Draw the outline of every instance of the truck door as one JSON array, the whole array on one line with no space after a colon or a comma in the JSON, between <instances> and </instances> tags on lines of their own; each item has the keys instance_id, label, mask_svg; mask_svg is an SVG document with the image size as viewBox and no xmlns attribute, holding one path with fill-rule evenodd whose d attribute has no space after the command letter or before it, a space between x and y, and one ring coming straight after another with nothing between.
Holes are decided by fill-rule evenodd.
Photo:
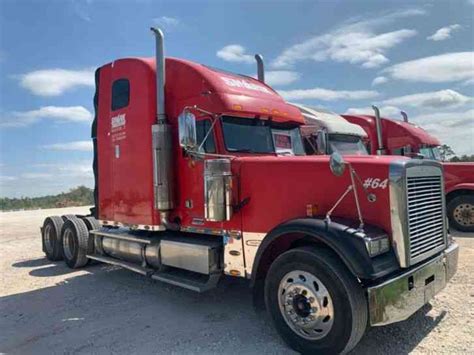
<instances>
[{"instance_id":1,"label":"truck door","mask_svg":"<svg viewBox=\"0 0 474 355\"><path fill-rule=\"evenodd\" d=\"M185 209L183 221L184 225L191 225L196 228L203 227L205 223L204 218L204 160L198 159L193 159L189 156L184 158L185 160L185 165L183 173L184 182L183 180L181 195L184 202ZM197 121L196 124L197 143L200 145L209 129L211 128L212 122L208 117ZM215 132L213 131L208 136L202 148L203 152L208 153L216 153Z\"/></svg>"}]
</instances>

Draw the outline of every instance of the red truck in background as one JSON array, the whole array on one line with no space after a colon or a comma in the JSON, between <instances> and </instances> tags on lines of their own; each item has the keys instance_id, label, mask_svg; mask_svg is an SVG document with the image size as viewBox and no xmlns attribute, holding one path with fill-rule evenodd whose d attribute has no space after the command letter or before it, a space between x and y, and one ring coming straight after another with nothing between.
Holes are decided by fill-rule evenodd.
<instances>
[{"instance_id":1,"label":"red truck in background","mask_svg":"<svg viewBox=\"0 0 474 355\"><path fill-rule=\"evenodd\" d=\"M443 289L457 269L458 247L447 232L442 166L436 161L384 156L305 156L300 129L305 122L299 110L285 102L264 80L263 62L259 56L259 80L180 59L164 57L162 31L152 28L156 42L156 58L124 58L104 65L96 71L95 117L92 129L94 147L95 203L91 216L51 216L45 220L42 229L43 250L50 260L64 260L70 268L83 267L91 260L120 266L150 278L199 292L213 289L223 275L249 279L257 304L263 303L280 335L293 349L305 353L346 353L358 343L368 326L381 326L406 319ZM378 181L366 189L360 181ZM429 189L429 204L424 203Z\"/></svg>"},{"instance_id":2,"label":"red truck in background","mask_svg":"<svg viewBox=\"0 0 474 355\"><path fill-rule=\"evenodd\" d=\"M381 117L378 108L374 106L375 115L341 115L349 122L359 125L366 131L369 141L368 148L371 154L378 154L399 155L437 160L441 160L439 149L441 142L422 128L408 121L406 113L402 112L403 121ZM447 213L451 226L461 231L474 232L474 163L462 163L442 162L444 170Z\"/></svg>"}]
</instances>

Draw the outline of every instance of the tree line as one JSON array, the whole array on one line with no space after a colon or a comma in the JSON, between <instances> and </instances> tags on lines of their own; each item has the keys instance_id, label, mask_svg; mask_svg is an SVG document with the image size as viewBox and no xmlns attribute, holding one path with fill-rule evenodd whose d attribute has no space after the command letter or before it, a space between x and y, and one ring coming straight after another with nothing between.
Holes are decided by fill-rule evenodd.
<instances>
[{"instance_id":1,"label":"tree line","mask_svg":"<svg viewBox=\"0 0 474 355\"><path fill-rule=\"evenodd\" d=\"M440 145L439 149L442 161L459 162L474 162L474 155L466 155L466 154L459 156L458 157L451 147L445 144L441 146Z\"/></svg>"},{"instance_id":2,"label":"tree line","mask_svg":"<svg viewBox=\"0 0 474 355\"><path fill-rule=\"evenodd\" d=\"M85 186L79 186L66 192L55 195L50 195L32 198L28 197L14 198L0 198L0 210L3 211L18 210L35 209L56 208L76 206L94 205L93 190Z\"/></svg>"}]
</instances>

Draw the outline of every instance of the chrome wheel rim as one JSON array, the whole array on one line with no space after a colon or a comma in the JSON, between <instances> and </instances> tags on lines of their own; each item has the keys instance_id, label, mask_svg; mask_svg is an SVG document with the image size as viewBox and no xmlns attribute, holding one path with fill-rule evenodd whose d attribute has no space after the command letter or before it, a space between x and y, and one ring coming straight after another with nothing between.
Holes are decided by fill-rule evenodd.
<instances>
[{"instance_id":1,"label":"chrome wheel rim","mask_svg":"<svg viewBox=\"0 0 474 355\"><path fill-rule=\"evenodd\" d=\"M69 261L73 258L75 251L76 246L74 241L74 237L72 232L69 228L64 231L63 240L63 247L65 256Z\"/></svg>"},{"instance_id":2,"label":"chrome wheel rim","mask_svg":"<svg viewBox=\"0 0 474 355\"><path fill-rule=\"evenodd\" d=\"M53 229L52 225L51 224L47 224L44 229L44 244L46 249L49 254L53 254L54 252L54 236L52 235Z\"/></svg>"},{"instance_id":3,"label":"chrome wheel rim","mask_svg":"<svg viewBox=\"0 0 474 355\"><path fill-rule=\"evenodd\" d=\"M461 225L464 226L473 226L474 224L474 205L468 203L464 203L457 206L456 207L453 212L453 216L456 222Z\"/></svg>"},{"instance_id":4,"label":"chrome wheel rim","mask_svg":"<svg viewBox=\"0 0 474 355\"><path fill-rule=\"evenodd\" d=\"M309 340L317 340L325 337L331 330L334 320L334 308L332 299L327 289L320 279L310 273L305 271L296 270L286 274L282 279L279 285L278 292L279 305L280 311L285 321L292 330L300 336Z\"/></svg>"}]
</instances>

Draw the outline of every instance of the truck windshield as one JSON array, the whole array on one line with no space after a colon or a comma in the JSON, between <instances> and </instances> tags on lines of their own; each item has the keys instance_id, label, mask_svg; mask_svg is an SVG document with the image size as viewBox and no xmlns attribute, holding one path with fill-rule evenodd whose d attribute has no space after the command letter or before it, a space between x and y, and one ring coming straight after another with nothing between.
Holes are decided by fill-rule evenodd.
<instances>
[{"instance_id":1,"label":"truck windshield","mask_svg":"<svg viewBox=\"0 0 474 355\"><path fill-rule=\"evenodd\" d=\"M437 160L441 160L441 156L439 151L439 147L435 146L431 146L433 147L424 147L420 148L420 154L424 156L425 158L430 159Z\"/></svg>"},{"instance_id":2,"label":"truck windshield","mask_svg":"<svg viewBox=\"0 0 474 355\"><path fill-rule=\"evenodd\" d=\"M288 127L265 120L231 117L225 115L222 119L222 124L225 144L227 150L231 152L268 153L272 153L294 155L305 155L304 151L299 128L294 126Z\"/></svg>"},{"instance_id":3,"label":"truck windshield","mask_svg":"<svg viewBox=\"0 0 474 355\"><path fill-rule=\"evenodd\" d=\"M329 134L329 153L338 152L343 155L368 155L368 152L360 136L341 134Z\"/></svg>"}]
</instances>

